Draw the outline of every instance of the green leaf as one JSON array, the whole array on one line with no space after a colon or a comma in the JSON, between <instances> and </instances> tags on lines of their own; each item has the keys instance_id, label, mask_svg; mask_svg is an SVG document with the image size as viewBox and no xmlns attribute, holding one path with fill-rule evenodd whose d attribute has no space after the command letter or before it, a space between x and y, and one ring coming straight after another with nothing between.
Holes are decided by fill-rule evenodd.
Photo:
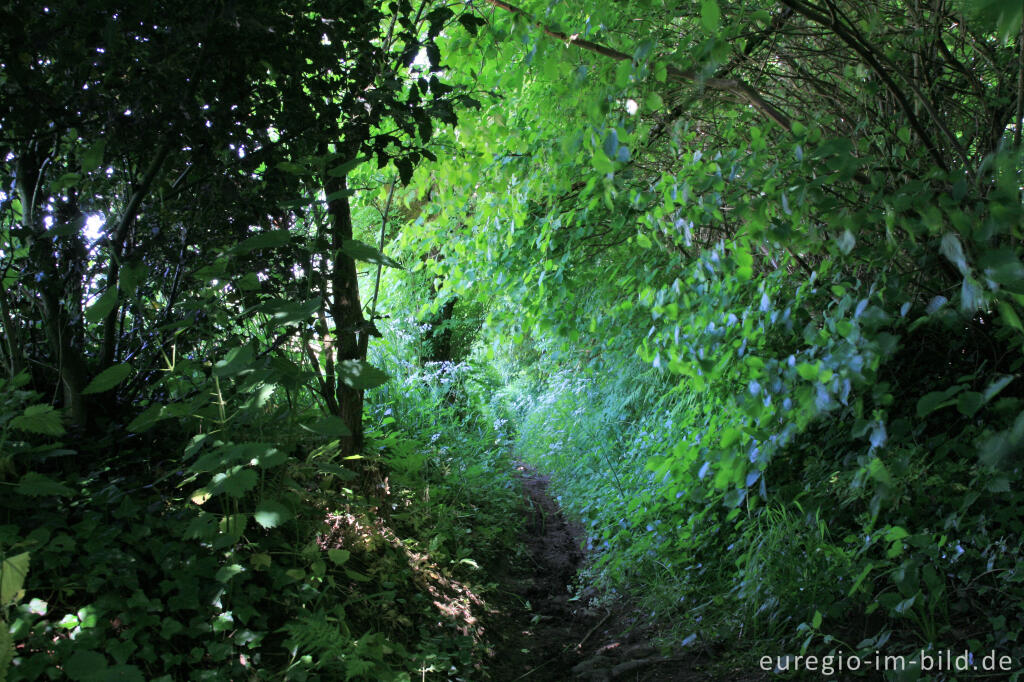
<instances>
[{"instance_id":1,"label":"green leaf","mask_svg":"<svg viewBox=\"0 0 1024 682\"><path fill-rule=\"evenodd\" d=\"M1011 292L1020 294L1024 293L1024 266L1011 249L994 249L985 252L978 258L978 264L987 278Z\"/></svg>"},{"instance_id":2,"label":"green leaf","mask_svg":"<svg viewBox=\"0 0 1024 682\"><path fill-rule=\"evenodd\" d=\"M941 253L952 263L956 266L961 275L965 277L971 273L960 241L956 235L950 232L948 232L943 235L940 246Z\"/></svg>"},{"instance_id":3,"label":"green leaf","mask_svg":"<svg viewBox=\"0 0 1024 682\"><path fill-rule=\"evenodd\" d=\"M251 369L254 361L254 351L250 345L245 345L231 349L224 358L215 363L213 370L214 376L221 377L228 377L236 375L244 371Z\"/></svg>"},{"instance_id":4,"label":"green leaf","mask_svg":"<svg viewBox=\"0 0 1024 682\"><path fill-rule=\"evenodd\" d=\"M233 247L230 251L236 254L245 254L255 250L264 249L270 249L284 246L290 242L290 235L287 230L270 230L258 234L248 238Z\"/></svg>"},{"instance_id":5,"label":"green leaf","mask_svg":"<svg viewBox=\"0 0 1024 682\"><path fill-rule=\"evenodd\" d=\"M24 552L5 559L0 567L0 607L5 607L19 601L28 571L30 560L30 553Z\"/></svg>"},{"instance_id":6,"label":"green leaf","mask_svg":"<svg viewBox=\"0 0 1024 682\"><path fill-rule=\"evenodd\" d=\"M614 172L615 169L614 164L602 150L596 150L592 158L592 165L599 173L606 174Z\"/></svg>"},{"instance_id":7,"label":"green leaf","mask_svg":"<svg viewBox=\"0 0 1024 682\"><path fill-rule=\"evenodd\" d=\"M350 551L342 549L328 549L328 558L336 565L343 565L350 559Z\"/></svg>"},{"instance_id":8,"label":"green leaf","mask_svg":"<svg viewBox=\"0 0 1024 682\"><path fill-rule=\"evenodd\" d=\"M327 415L306 427L310 430L322 435L335 438L348 436L352 433L345 423L341 418L334 415Z\"/></svg>"},{"instance_id":9,"label":"green leaf","mask_svg":"<svg viewBox=\"0 0 1024 682\"><path fill-rule=\"evenodd\" d=\"M254 514L254 518L258 524L264 528L269 529L277 527L293 518L293 515L289 508L279 501L273 500L263 500L257 507Z\"/></svg>"},{"instance_id":10,"label":"green leaf","mask_svg":"<svg viewBox=\"0 0 1024 682\"><path fill-rule=\"evenodd\" d=\"M950 398L965 388L961 385L955 385L943 391L937 391L926 394L919 399L916 407L918 417L922 418L943 407L953 404Z\"/></svg>"},{"instance_id":11,"label":"green leaf","mask_svg":"<svg viewBox=\"0 0 1024 682\"><path fill-rule=\"evenodd\" d=\"M240 539L247 525L248 518L246 514L233 514L222 517L218 523L218 530L231 541L236 542Z\"/></svg>"},{"instance_id":12,"label":"green leaf","mask_svg":"<svg viewBox=\"0 0 1024 682\"><path fill-rule=\"evenodd\" d=\"M403 269L401 265L383 254L379 250L374 247L357 240L344 240L342 244L341 251L353 259L387 266L399 269Z\"/></svg>"},{"instance_id":13,"label":"green leaf","mask_svg":"<svg viewBox=\"0 0 1024 682\"><path fill-rule=\"evenodd\" d=\"M1015 329L1020 332L1024 332L1024 326L1016 312L1008 303L1001 301L997 304L1003 324Z\"/></svg>"},{"instance_id":14,"label":"green leaf","mask_svg":"<svg viewBox=\"0 0 1024 682\"><path fill-rule=\"evenodd\" d=\"M61 496L66 497L70 497L75 494L73 490L65 485L54 480L43 474L35 472L27 472L20 480L14 491L22 495L35 497L39 496L48 497Z\"/></svg>"},{"instance_id":15,"label":"green leaf","mask_svg":"<svg viewBox=\"0 0 1024 682\"><path fill-rule=\"evenodd\" d=\"M375 388L387 382L390 377L386 373L364 361L356 360L344 360L338 364L336 370L339 381L357 390L363 390Z\"/></svg>"},{"instance_id":16,"label":"green leaf","mask_svg":"<svg viewBox=\"0 0 1024 682\"><path fill-rule=\"evenodd\" d=\"M79 650L72 654L63 666L64 673L72 680L79 682L90 682L97 680L106 679L105 674L108 667L108 661L101 653L89 650Z\"/></svg>"},{"instance_id":17,"label":"green leaf","mask_svg":"<svg viewBox=\"0 0 1024 682\"><path fill-rule=\"evenodd\" d=\"M60 436L64 434L65 430L58 412L50 405L39 404L30 406L24 409L23 414L13 418L9 423L10 427L33 433L51 436Z\"/></svg>"},{"instance_id":18,"label":"green leaf","mask_svg":"<svg viewBox=\"0 0 1024 682\"><path fill-rule=\"evenodd\" d=\"M214 496L223 493L234 498L240 498L255 487L258 481L258 475L255 470L244 465L233 466L229 471L216 474L212 477L209 489L210 495Z\"/></svg>"},{"instance_id":19,"label":"green leaf","mask_svg":"<svg viewBox=\"0 0 1024 682\"><path fill-rule=\"evenodd\" d=\"M221 567L214 576L216 581L227 584L233 577L239 574L245 572L246 569L242 566L238 564L232 564Z\"/></svg>"},{"instance_id":20,"label":"green leaf","mask_svg":"<svg viewBox=\"0 0 1024 682\"><path fill-rule=\"evenodd\" d=\"M94 324L104 319L114 308L117 302L117 288L111 285L85 312L85 317L87 321Z\"/></svg>"},{"instance_id":21,"label":"green leaf","mask_svg":"<svg viewBox=\"0 0 1024 682\"><path fill-rule=\"evenodd\" d=\"M106 141L101 139L86 149L82 151L79 157L82 171L87 173L97 168L102 164L106 145Z\"/></svg>"},{"instance_id":22,"label":"green leaf","mask_svg":"<svg viewBox=\"0 0 1024 682\"><path fill-rule=\"evenodd\" d=\"M820 629L823 619L821 612L816 610L812 619L812 627L816 630Z\"/></svg>"},{"instance_id":23,"label":"green leaf","mask_svg":"<svg viewBox=\"0 0 1024 682\"><path fill-rule=\"evenodd\" d=\"M982 394L974 391L967 391L960 394L957 401L957 408L960 413L968 417L973 417L983 405L985 401Z\"/></svg>"},{"instance_id":24,"label":"green leaf","mask_svg":"<svg viewBox=\"0 0 1024 682\"><path fill-rule=\"evenodd\" d=\"M120 291L127 296L132 296L138 287L145 279L148 274L149 268L145 263L139 262L125 264L120 270L118 278L118 286Z\"/></svg>"},{"instance_id":25,"label":"green leaf","mask_svg":"<svg viewBox=\"0 0 1024 682\"><path fill-rule=\"evenodd\" d=\"M800 377L806 380L811 381L815 380L819 377L820 368L819 364L801 363L796 368Z\"/></svg>"},{"instance_id":26,"label":"green leaf","mask_svg":"<svg viewBox=\"0 0 1024 682\"><path fill-rule=\"evenodd\" d=\"M84 394L90 394L101 393L110 390L125 380L131 374L132 366L126 363L121 363L108 368L95 377L86 387L82 392Z\"/></svg>"},{"instance_id":27,"label":"green leaf","mask_svg":"<svg viewBox=\"0 0 1024 682\"><path fill-rule=\"evenodd\" d=\"M274 322L281 325L306 322L314 316L321 307L321 301L318 297L302 302L294 302L282 299L271 299L259 305L256 310L266 315Z\"/></svg>"},{"instance_id":28,"label":"green leaf","mask_svg":"<svg viewBox=\"0 0 1024 682\"><path fill-rule=\"evenodd\" d=\"M309 170L304 166L293 162L283 161L278 163L275 167L283 172L298 176L305 176L310 174Z\"/></svg>"},{"instance_id":29,"label":"green leaf","mask_svg":"<svg viewBox=\"0 0 1024 682\"><path fill-rule=\"evenodd\" d=\"M702 0L701 7L701 22L705 30L709 33L713 34L717 32L721 21L721 14L719 6L716 0Z\"/></svg>"}]
</instances>

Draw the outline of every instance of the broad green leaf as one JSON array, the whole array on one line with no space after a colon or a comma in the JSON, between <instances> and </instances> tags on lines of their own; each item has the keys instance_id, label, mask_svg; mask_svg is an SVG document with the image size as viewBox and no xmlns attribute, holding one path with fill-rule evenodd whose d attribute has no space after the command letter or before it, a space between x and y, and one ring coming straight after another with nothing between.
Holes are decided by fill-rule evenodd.
<instances>
[{"instance_id":1,"label":"broad green leaf","mask_svg":"<svg viewBox=\"0 0 1024 682\"><path fill-rule=\"evenodd\" d=\"M320 308L321 302L319 297L301 302L294 302L282 299L272 299L258 306L256 310L266 315L274 322L278 324L285 324L304 323L313 317Z\"/></svg>"},{"instance_id":2,"label":"broad green leaf","mask_svg":"<svg viewBox=\"0 0 1024 682\"><path fill-rule=\"evenodd\" d=\"M284 172L287 173L298 176L303 176L310 175L309 170L304 166L293 162L283 161L276 164L275 168Z\"/></svg>"},{"instance_id":3,"label":"broad green leaf","mask_svg":"<svg viewBox=\"0 0 1024 682\"><path fill-rule=\"evenodd\" d=\"M336 373L341 382L357 390L363 390L375 388L387 382L390 377L384 372L364 361L354 360L345 360L337 364Z\"/></svg>"},{"instance_id":4,"label":"broad green leaf","mask_svg":"<svg viewBox=\"0 0 1024 682\"><path fill-rule=\"evenodd\" d=\"M968 417L973 417L983 405L985 401L984 396L980 393L972 391L965 391L959 395L957 402L957 408L960 413Z\"/></svg>"},{"instance_id":5,"label":"broad green leaf","mask_svg":"<svg viewBox=\"0 0 1024 682\"><path fill-rule=\"evenodd\" d=\"M118 277L118 285L119 289L126 297L130 297L134 295L139 285L144 281L148 274L149 270L148 266L142 262L128 263L121 267Z\"/></svg>"},{"instance_id":6,"label":"broad green leaf","mask_svg":"<svg viewBox=\"0 0 1024 682\"><path fill-rule=\"evenodd\" d=\"M96 169L102 164L106 145L106 141L101 139L80 153L80 161L82 171L87 173Z\"/></svg>"},{"instance_id":7,"label":"broad green leaf","mask_svg":"<svg viewBox=\"0 0 1024 682\"><path fill-rule=\"evenodd\" d=\"M5 559L0 567L0 607L5 607L19 601L22 593L30 562L30 553L24 552Z\"/></svg>"},{"instance_id":8,"label":"broad green leaf","mask_svg":"<svg viewBox=\"0 0 1024 682\"><path fill-rule=\"evenodd\" d=\"M800 363L796 368L800 377L806 380L811 381L815 380L818 378L820 371L820 364Z\"/></svg>"},{"instance_id":9,"label":"broad green leaf","mask_svg":"<svg viewBox=\"0 0 1024 682\"><path fill-rule=\"evenodd\" d=\"M336 565L343 565L350 559L350 551L342 549L328 549L328 558Z\"/></svg>"},{"instance_id":10,"label":"broad green leaf","mask_svg":"<svg viewBox=\"0 0 1024 682\"><path fill-rule=\"evenodd\" d=\"M263 500L256 508L253 516L256 522L261 526L268 529L277 527L293 518L293 514L287 506L280 502L275 500Z\"/></svg>"},{"instance_id":11,"label":"broad green leaf","mask_svg":"<svg viewBox=\"0 0 1024 682\"><path fill-rule=\"evenodd\" d=\"M94 324L104 319L114 308L118 299L116 287L110 286L106 290L85 312L85 317L87 321Z\"/></svg>"},{"instance_id":12,"label":"broad green leaf","mask_svg":"<svg viewBox=\"0 0 1024 682\"><path fill-rule=\"evenodd\" d=\"M68 678L77 682L90 682L107 679L106 674L108 667L108 661L102 653L90 650L79 650L74 652L64 664L63 669Z\"/></svg>"},{"instance_id":13,"label":"broad green leaf","mask_svg":"<svg viewBox=\"0 0 1024 682\"><path fill-rule=\"evenodd\" d=\"M978 265L988 279L1000 285L1007 290L1019 294L1024 293L1024 265L1011 249L993 249L983 253L978 259Z\"/></svg>"},{"instance_id":14,"label":"broad green leaf","mask_svg":"<svg viewBox=\"0 0 1024 682\"><path fill-rule=\"evenodd\" d=\"M250 345L232 348L223 359L215 363L213 370L214 376L221 377L230 377L251 369L254 361L254 351Z\"/></svg>"},{"instance_id":15,"label":"broad green leaf","mask_svg":"<svg viewBox=\"0 0 1024 682\"><path fill-rule=\"evenodd\" d=\"M926 394L920 398L916 406L917 416L922 418L930 414L940 408L953 404L950 398L965 388L961 385L955 385L943 391L937 391Z\"/></svg>"},{"instance_id":16,"label":"broad green leaf","mask_svg":"<svg viewBox=\"0 0 1024 682\"><path fill-rule=\"evenodd\" d=\"M112 389L126 379L132 371L132 366L126 363L122 363L109 367L94 378L81 393L86 394L90 394L101 393Z\"/></svg>"},{"instance_id":17,"label":"broad green leaf","mask_svg":"<svg viewBox=\"0 0 1024 682\"><path fill-rule=\"evenodd\" d=\"M23 414L13 418L9 423L10 427L33 433L51 436L60 436L64 434L65 430L59 413L50 405L39 404L30 406L24 409Z\"/></svg>"},{"instance_id":18,"label":"broad green leaf","mask_svg":"<svg viewBox=\"0 0 1024 682\"><path fill-rule=\"evenodd\" d=\"M70 497L75 494L73 490L67 486L43 474L35 472L27 472L22 477L14 491L22 495L35 497L39 496L50 497L59 496Z\"/></svg>"},{"instance_id":19,"label":"broad green leaf","mask_svg":"<svg viewBox=\"0 0 1024 682\"><path fill-rule=\"evenodd\" d=\"M306 428L324 436L337 438L351 435L351 432L342 419L334 415L328 415L323 417Z\"/></svg>"},{"instance_id":20,"label":"broad green leaf","mask_svg":"<svg viewBox=\"0 0 1024 682\"><path fill-rule=\"evenodd\" d=\"M230 565L222 566L216 573L214 577L218 582L227 583L234 577L239 574L245 572L245 568L239 564L232 564Z\"/></svg>"},{"instance_id":21,"label":"broad green leaf","mask_svg":"<svg viewBox=\"0 0 1024 682\"><path fill-rule=\"evenodd\" d=\"M665 101L662 96L654 92L648 92L646 97L644 97L643 104L645 109L649 112L655 112L665 106Z\"/></svg>"},{"instance_id":22,"label":"broad green leaf","mask_svg":"<svg viewBox=\"0 0 1024 682\"><path fill-rule=\"evenodd\" d=\"M222 517L218 523L218 530L227 542L232 544L238 542L245 530L249 517L245 514L232 514Z\"/></svg>"},{"instance_id":23,"label":"broad green leaf","mask_svg":"<svg viewBox=\"0 0 1024 682\"><path fill-rule=\"evenodd\" d=\"M290 243L290 236L287 230L269 230L249 237L232 248L230 251L236 254L245 254L255 250L276 248Z\"/></svg>"},{"instance_id":24,"label":"broad green leaf","mask_svg":"<svg viewBox=\"0 0 1024 682\"><path fill-rule=\"evenodd\" d=\"M603 150L596 150L593 155L592 160L593 167L600 173L604 174L613 173L615 169L613 162L609 158Z\"/></svg>"},{"instance_id":25,"label":"broad green leaf","mask_svg":"<svg viewBox=\"0 0 1024 682\"><path fill-rule=\"evenodd\" d=\"M211 497L222 493L235 498L240 498L255 487L258 481L258 475L255 470L243 465L237 465L226 471L212 476L209 492Z\"/></svg>"},{"instance_id":26,"label":"broad green leaf","mask_svg":"<svg viewBox=\"0 0 1024 682\"><path fill-rule=\"evenodd\" d=\"M942 238L940 248L941 253L952 263L955 265L962 276L967 277L970 273L970 269L967 263L963 249L959 239L955 234L947 231Z\"/></svg>"},{"instance_id":27,"label":"broad green leaf","mask_svg":"<svg viewBox=\"0 0 1024 682\"><path fill-rule=\"evenodd\" d=\"M721 12L718 4L716 0L702 0L701 5L701 22L705 30L709 33L716 33L719 27L721 20Z\"/></svg>"}]
</instances>

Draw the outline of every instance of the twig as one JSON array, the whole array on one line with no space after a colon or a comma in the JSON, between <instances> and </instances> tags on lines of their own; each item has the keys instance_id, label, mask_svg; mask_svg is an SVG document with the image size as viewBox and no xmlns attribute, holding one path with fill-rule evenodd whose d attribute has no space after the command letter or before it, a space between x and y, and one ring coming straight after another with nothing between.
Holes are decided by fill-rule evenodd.
<instances>
[{"instance_id":1,"label":"twig","mask_svg":"<svg viewBox=\"0 0 1024 682\"><path fill-rule=\"evenodd\" d=\"M594 626L588 631L581 641L577 644L575 648L578 649L582 647L583 645L597 629L598 629L609 619L613 612L608 611L604 617Z\"/></svg>"}]
</instances>

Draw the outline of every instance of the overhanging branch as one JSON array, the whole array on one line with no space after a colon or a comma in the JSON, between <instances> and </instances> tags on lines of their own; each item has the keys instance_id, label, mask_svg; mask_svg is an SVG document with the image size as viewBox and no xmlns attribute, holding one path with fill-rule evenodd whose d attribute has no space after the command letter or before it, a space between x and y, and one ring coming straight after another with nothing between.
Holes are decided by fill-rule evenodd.
<instances>
[{"instance_id":1,"label":"overhanging branch","mask_svg":"<svg viewBox=\"0 0 1024 682\"><path fill-rule=\"evenodd\" d=\"M788 131L792 130L792 123L790 117L767 101L751 86L739 79L702 78L696 68L684 71L669 64L666 70L668 78L676 82L693 84L715 90L736 94L767 118L773 121ZM570 35L560 31L553 30L535 21L522 9L501 0L485 0L493 6L523 17L547 35L572 45L618 61L631 61L632 57L622 52L582 38L577 34Z\"/></svg>"}]
</instances>

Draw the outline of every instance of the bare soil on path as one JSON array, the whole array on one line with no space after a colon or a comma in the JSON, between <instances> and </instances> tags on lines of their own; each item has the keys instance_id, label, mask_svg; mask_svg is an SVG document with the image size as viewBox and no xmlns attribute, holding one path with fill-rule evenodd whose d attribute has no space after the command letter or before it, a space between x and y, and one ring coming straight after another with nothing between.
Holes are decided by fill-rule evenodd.
<instances>
[{"instance_id":1,"label":"bare soil on path","mask_svg":"<svg viewBox=\"0 0 1024 682\"><path fill-rule=\"evenodd\" d=\"M712 665L707 653L693 648L673 652L662 650L652 644L653 628L628 604L619 599L612 607L593 606L594 590L585 588L578 599L570 591L586 558L582 549L583 530L568 522L548 492L549 479L525 464L515 465L524 493L526 521L523 542L529 556L524 566L509 566L506 575L498 576L509 600L489 628L495 652L486 670L487 678L499 682L591 681L630 680L646 682L700 682L725 678L708 672ZM750 682L764 678L739 674L727 679Z\"/></svg>"}]
</instances>

